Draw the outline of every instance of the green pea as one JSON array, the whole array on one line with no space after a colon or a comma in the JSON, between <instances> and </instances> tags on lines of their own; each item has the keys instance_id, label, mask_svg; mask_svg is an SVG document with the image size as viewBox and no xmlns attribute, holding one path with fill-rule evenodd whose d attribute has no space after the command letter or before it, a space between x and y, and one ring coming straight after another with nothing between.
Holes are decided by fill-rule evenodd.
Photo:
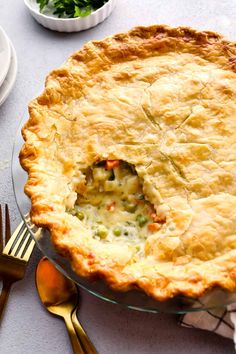
<instances>
[{"instance_id":1,"label":"green pea","mask_svg":"<svg viewBox=\"0 0 236 354\"><path fill-rule=\"evenodd\" d=\"M136 220L138 223L140 227L142 227L146 224L148 220L147 217L141 214L138 214L136 218Z\"/></svg>"},{"instance_id":2,"label":"green pea","mask_svg":"<svg viewBox=\"0 0 236 354\"><path fill-rule=\"evenodd\" d=\"M79 220L83 220L84 218L84 213L81 211L77 211L76 216L77 216Z\"/></svg>"},{"instance_id":3,"label":"green pea","mask_svg":"<svg viewBox=\"0 0 236 354\"><path fill-rule=\"evenodd\" d=\"M122 233L120 228L118 227L117 227L113 229L113 234L116 236L120 236L121 234Z\"/></svg>"},{"instance_id":4,"label":"green pea","mask_svg":"<svg viewBox=\"0 0 236 354\"><path fill-rule=\"evenodd\" d=\"M102 239L106 238L106 237L108 234L108 232L107 228L103 225L99 225L96 232L98 236Z\"/></svg>"},{"instance_id":5,"label":"green pea","mask_svg":"<svg viewBox=\"0 0 236 354\"><path fill-rule=\"evenodd\" d=\"M72 210L68 210L69 213L74 216L76 215L76 210L74 209L70 209Z\"/></svg>"},{"instance_id":6,"label":"green pea","mask_svg":"<svg viewBox=\"0 0 236 354\"><path fill-rule=\"evenodd\" d=\"M131 212L129 213L133 213L135 212L137 208L137 204L129 203L125 203L124 207L126 211Z\"/></svg>"}]
</instances>

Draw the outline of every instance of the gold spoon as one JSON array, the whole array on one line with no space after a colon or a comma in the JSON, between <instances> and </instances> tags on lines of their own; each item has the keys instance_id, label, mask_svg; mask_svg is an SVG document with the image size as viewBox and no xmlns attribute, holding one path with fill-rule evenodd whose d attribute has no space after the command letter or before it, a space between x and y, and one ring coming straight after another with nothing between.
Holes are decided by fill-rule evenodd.
<instances>
[{"instance_id":1,"label":"gold spoon","mask_svg":"<svg viewBox=\"0 0 236 354\"><path fill-rule=\"evenodd\" d=\"M49 312L64 318L74 352L77 354L82 354L86 352L90 354L98 354L96 350L78 320L76 313L76 308L78 304L78 290L74 282L67 278L60 272L56 268L45 256L39 262L36 271L36 284L40 299ZM79 342L81 341L85 351L84 352ZM75 328L78 334L76 336Z\"/></svg>"}]
</instances>

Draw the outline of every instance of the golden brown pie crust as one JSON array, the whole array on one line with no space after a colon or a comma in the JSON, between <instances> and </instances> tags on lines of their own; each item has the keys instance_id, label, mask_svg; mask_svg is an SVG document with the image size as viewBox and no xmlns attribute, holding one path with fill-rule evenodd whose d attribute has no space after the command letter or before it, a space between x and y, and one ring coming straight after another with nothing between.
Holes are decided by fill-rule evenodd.
<instances>
[{"instance_id":1,"label":"golden brown pie crust","mask_svg":"<svg viewBox=\"0 0 236 354\"><path fill-rule=\"evenodd\" d=\"M219 286L231 291L236 291L236 74L236 45L213 32L201 32L188 28L172 28L165 26L136 27L127 33L118 34L100 41L89 42L82 49L71 56L62 67L53 71L48 75L43 93L29 104L29 119L22 130L25 143L20 153L20 162L29 175L25 191L32 201L31 217L34 224L49 229L55 246L60 253L70 259L73 269L81 276L93 278L97 276L103 278L113 289L126 291L135 287L141 289L157 300L164 300L179 294L197 297L213 287ZM120 159L134 165L143 183L144 194L155 207L158 213L165 213L166 223L160 230L145 240L145 252L140 258L124 243L105 243L91 238L82 222L65 211L74 206L77 193L86 188L84 176L81 171L99 161L107 159Z\"/></svg>"}]
</instances>

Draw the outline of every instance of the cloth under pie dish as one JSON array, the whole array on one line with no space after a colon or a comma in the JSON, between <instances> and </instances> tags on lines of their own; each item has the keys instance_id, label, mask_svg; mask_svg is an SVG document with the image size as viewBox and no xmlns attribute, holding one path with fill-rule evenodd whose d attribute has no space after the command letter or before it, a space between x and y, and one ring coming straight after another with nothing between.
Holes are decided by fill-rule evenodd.
<instances>
[{"instance_id":1,"label":"cloth under pie dish","mask_svg":"<svg viewBox=\"0 0 236 354\"><path fill-rule=\"evenodd\" d=\"M231 291L236 291L236 187L235 178L236 156L236 44L228 41L216 33L208 32L199 32L189 28L172 28L165 26L136 27L127 33L118 34L100 41L90 42L68 59L65 64L48 75L43 93L29 104L29 119L22 131L25 142L20 153L20 162L29 175L25 191L32 201L31 218L35 225L49 229L55 249L71 261L72 267L78 275L92 279L98 277L103 278L113 289L124 291L137 287L158 300L165 300L179 294L197 297L216 285ZM107 214L102 223L109 219L105 233L92 228L96 223L100 224L103 212ZM100 204L112 197L97 213L93 196L100 197ZM133 231L125 230L126 221L133 223ZM127 202L135 205L134 212L126 209ZM143 225L139 225L140 215L147 219ZM117 224L121 230L119 235L113 234ZM149 230L149 224L157 224L156 228Z\"/></svg>"}]
</instances>

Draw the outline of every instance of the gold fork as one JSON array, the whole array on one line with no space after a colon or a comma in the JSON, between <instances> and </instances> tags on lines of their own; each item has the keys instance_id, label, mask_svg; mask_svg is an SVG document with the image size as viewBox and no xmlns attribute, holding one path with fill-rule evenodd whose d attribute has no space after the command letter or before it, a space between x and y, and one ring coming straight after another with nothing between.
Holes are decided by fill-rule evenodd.
<instances>
[{"instance_id":1,"label":"gold fork","mask_svg":"<svg viewBox=\"0 0 236 354\"><path fill-rule=\"evenodd\" d=\"M9 211L8 206L9 205L5 204L5 239L4 241L3 239L3 222L2 209L0 204L0 254L2 253L4 245L4 242L5 241L6 244L9 240L11 235L10 224L9 215Z\"/></svg>"},{"instance_id":2,"label":"gold fork","mask_svg":"<svg viewBox=\"0 0 236 354\"><path fill-rule=\"evenodd\" d=\"M3 224L2 209L0 204L0 250L3 249L0 258L0 277L3 283L2 290L0 297L0 322L2 317L4 309L8 299L12 284L17 281L21 280L24 276L28 262L34 247L35 243L27 229L23 221L19 225L14 232L10 238L10 225L9 212L6 204L5 211L5 238L7 242L6 246L3 248Z\"/></svg>"}]
</instances>

